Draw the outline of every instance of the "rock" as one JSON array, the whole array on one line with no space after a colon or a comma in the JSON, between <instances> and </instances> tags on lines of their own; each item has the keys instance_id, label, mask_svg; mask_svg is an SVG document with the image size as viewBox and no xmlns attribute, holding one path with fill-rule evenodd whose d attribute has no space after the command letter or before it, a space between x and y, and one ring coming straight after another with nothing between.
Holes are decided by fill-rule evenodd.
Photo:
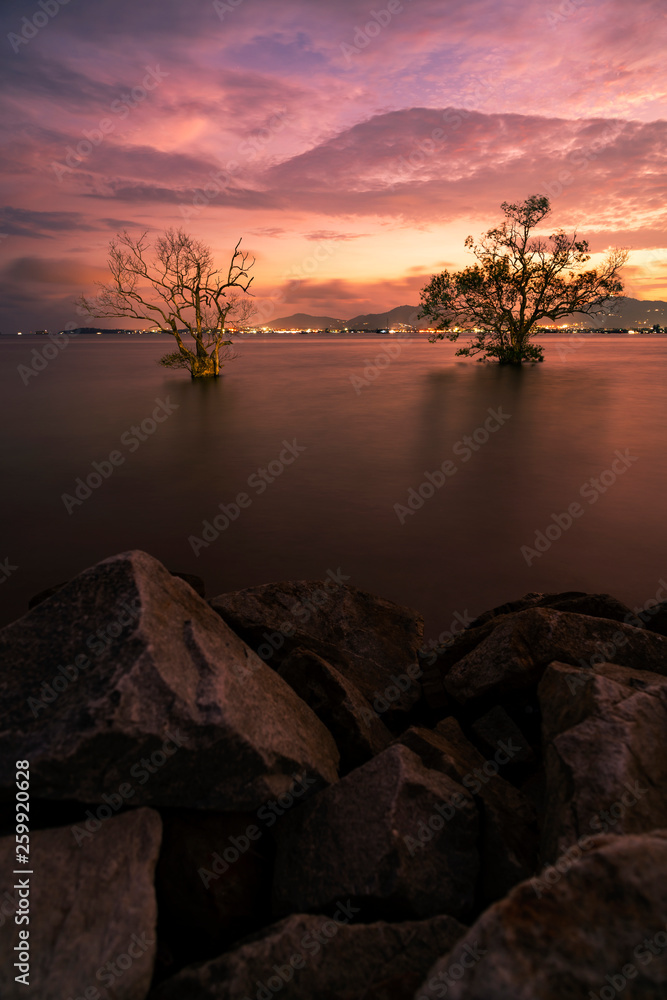
<instances>
[{"instance_id":1,"label":"rock","mask_svg":"<svg viewBox=\"0 0 667 1000\"><path fill-rule=\"evenodd\" d=\"M482 614L470 624L469 628L474 629L498 617L535 607L549 607L558 610L587 615L637 625L636 617L630 608L608 594L588 594L584 592L571 592L543 594L530 592L518 600L504 604Z\"/></svg>"},{"instance_id":2,"label":"rock","mask_svg":"<svg viewBox=\"0 0 667 1000\"><path fill-rule=\"evenodd\" d=\"M640 616L643 620L645 629L663 636L667 636L667 601L665 601L642 612Z\"/></svg>"},{"instance_id":3,"label":"rock","mask_svg":"<svg viewBox=\"0 0 667 1000\"><path fill-rule=\"evenodd\" d=\"M196 575L174 571L170 571L172 575L183 580L191 586L200 597L205 598L205 585L202 578ZM31 598L28 603L29 610L36 606L62 589L69 581L68 580L43 590Z\"/></svg>"},{"instance_id":4,"label":"rock","mask_svg":"<svg viewBox=\"0 0 667 1000\"><path fill-rule=\"evenodd\" d=\"M155 881L160 918L160 938L164 953L169 952L171 965L182 966L220 953L236 940L268 923L271 915L271 890L273 874L273 846L267 833L268 827L256 813L220 813L189 810L167 810L162 812L164 829L162 846Z\"/></svg>"},{"instance_id":5,"label":"rock","mask_svg":"<svg viewBox=\"0 0 667 1000\"><path fill-rule=\"evenodd\" d=\"M479 643L461 659L450 667L444 679L446 691L462 705L476 699L510 697L515 693L525 691L538 683L547 665L554 660L581 665L609 660L632 668L667 674L667 638L618 622L546 608L533 608L500 618L494 628L492 621L478 631L491 629Z\"/></svg>"},{"instance_id":6,"label":"rock","mask_svg":"<svg viewBox=\"0 0 667 1000\"><path fill-rule=\"evenodd\" d=\"M664 739L667 728L667 677L612 664L597 665L591 670L553 662L546 670L539 688L546 750L546 806L542 844L543 860L553 860L585 833L642 833L667 825L667 802L664 793L667 782L667 746Z\"/></svg>"},{"instance_id":7,"label":"rock","mask_svg":"<svg viewBox=\"0 0 667 1000\"><path fill-rule=\"evenodd\" d=\"M113 996L131 1000L145 1000L151 982L156 946L156 904L152 878L160 846L161 820L154 810L139 809L109 820L95 834L78 845L69 827L30 832L30 876L12 875L15 865L16 843L14 835L0 840L0 897L4 904L18 897L17 882L29 880L29 924L16 925L13 917L17 902L2 906L0 925L7 922L0 935L0 992L4 1000L20 1000L30 996L45 1000L61 1000L68 997ZM21 954L13 950L19 943L19 931L29 930L29 987L14 978L24 970L13 968Z\"/></svg>"},{"instance_id":8,"label":"rock","mask_svg":"<svg viewBox=\"0 0 667 1000\"><path fill-rule=\"evenodd\" d=\"M405 747L396 744L287 815L276 831L277 847L274 899L276 915L307 910L326 910L347 899L362 908L362 919L371 920L379 913L394 920L420 918L446 913L458 918L471 912L479 864L476 846L478 815L470 793L443 774L425 768L417 756Z\"/></svg>"},{"instance_id":9,"label":"rock","mask_svg":"<svg viewBox=\"0 0 667 1000\"><path fill-rule=\"evenodd\" d=\"M478 628L499 617L519 612L537 606L544 606L544 602L561 599L568 600L581 598L587 596L585 592L565 592L560 594L548 593L529 592L521 598L503 604L481 614L466 627L470 630Z\"/></svg>"},{"instance_id":10,"label":"rock","mask_svg":"<svg viewBox=\"0 0 667 1000\"><path fill-rule=\"evenodd\" d=\"M345 773L364 763L387 747L392 740L393 736L354 685L337 670L316 654L301 647L289 654L278 667L278 673L314 712L331 733L338 746L341 758L340 767L341 773Z\"/></svg>"},{"instance_id":11,"label":"rock","mask_svg":"<svg viewBox=\"0 0 667 1000\"><path fill-rule=\"evenodd\" d=\"M620 993L623 997L646 1000L660 1000L667 995L667 966L663 955L667 937L667 880L655 876L667 870L667 831L656 831L648 835L617 837L606 835L588 839L578 858L562 858L550 872L551 884L534 880L522 883L484 913L450 952L431 967L414 1000L432 1000L445 996L450 1000L553 1000L595 997L611 998Z\"/></svg>"},{"instance_id":12,"label":"rock","mask_svg":"<svg viewBox=\"0 0 667 1000\"><path fill-rule=\"evenodd\" d=\"M344 904L336 914L337 920L318 915L293 915L268 928L237 948L202 965L189 967L159 987L151 996L151 1000L235 1000L260 996L268 999L278 993L286 1000L361 1000L409 1000L433 961L456 942L467 930L450 916L437 916L427 920L393 924L384 922L350 926L345 923L352 908Z\"/></svg>"},{"instance_id":13,"label":"rock","mask_svg":"<svg viewBox=\"0 0 667 1000\"><path fill-rule=\"evenodd\" d=\"M283 680L250 651L194 591L146 553L130 552L105 560L77 577L46 601L0 632L0 657L5 666L0 677L0 787L14 787L14 761L22 757L31 761L31 793L36 797L100 803L106 794L127 805L151 804L233 811L255 809L268 799L290 790L295 773L313 780L313 789L337 780L338 751L326 728Z\"/></svg>"},{"instance_id":14,"label":"rock","mask_svg":"<svg viewBox=\"0 0 667 1000\"><path fill-rule=\"evenodd\" d=\"M514 746L521 747L513 756L513 764L535 762L535 755L526 738L517 725L504 708L498 705L493 708L473 723L471 728L485 748L493 753L497 752L499 741L510 741Z\"/></svg>"},{"instance_id":15,"label":"rock","mask_svg":"<svg viewBox=\"0 0 667 1000\"><path fill-rule=\"evenodd\" d=\"M300 646L316 653L351 681L371 704L379 698L389 699L388 711L406 711L419 699L420 691L419 678L422 672L418 659L423 637L423 618L415 612L347 585L334 572L324 581L268 584L216 597L209 603L234 632L274 668L290 653Z\"/></svg>"},{"instance_id":16,"label":"rock","mask_svg":"<svg viewBox=\"0 0 667 1000\"><path fill-rule=\"evenodd\" d=\"M485 905L505 895L514 885L533 874L537 867L539 836L535 807L529 798L499 775L500 769L521 753L522 743L503 742L495 748L495 753L487 761L465 737L455 719L447 718L432 731L416 727L409 728L397 741L417 753L427 767L439 770L472 792L480 809L480 831L479 846L481 867L480 884L480 898Z\"/></svg>"}]
</instances>

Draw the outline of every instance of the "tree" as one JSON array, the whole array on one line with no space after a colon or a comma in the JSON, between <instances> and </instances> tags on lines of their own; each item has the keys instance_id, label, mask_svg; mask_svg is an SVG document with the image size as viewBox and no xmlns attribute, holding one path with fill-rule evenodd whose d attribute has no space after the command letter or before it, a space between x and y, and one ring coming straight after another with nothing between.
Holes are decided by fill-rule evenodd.
<instances>
[{"instance_id":1,"label":"tree","mask_svg":"<svg viewBox=\"0 0 667 1000\"><path fill-rule=\"evenodd\" d=\"M496 359L500 363L519 365L523 362L542 362L543 348L529 342L537 331L537 324L544 319L554 320L573 314L596 316L606 313L605 304L624 290L619 271L627 261L628 250L612 248L599 268L585 270L584 266L590 259L587 242L558 230L545 239L532 236L532 232L551 211L548 197L533 195L520 204L501 204L506 220L488 232L476 243L470 235L464 244L478 261L459 272L442 271L422 289L420 318L427 317L436 321L439 332L430 338L430 343L446 338L455 342L465 329L474 332L473 342L455 353L465 356L482 355L478 360Z\"/></svg>"},{"instance_id":2,"label":"tree","mask_svg":"<svg viewBox=\"0 0 667 1000\"><path fill-rule=\"evenodd\" d=\"M97 283L98 293L93 301L81 296L80 305L85 314L96 317L129 317L148 320L175 337L178 350L165 355L159 362L166 367L187 368L193 377L218 377L221 369L221 348L227 348L233 342L226 338L225 323L233 317L246 321L249 311L249 300L245 298L253 279L249 273L254 263L246 252L240 250L240 238L235 247L227 270L215 269L211 247L182 231L170 228L152 243L146 231L135 239L125 231L110 242L108 265L113 279L108 284ZM195 343L191 348L183 342L182 333L189 334ZM229 352L223 352L222 362L229 359Z\"/></svg>"}]
</instances>

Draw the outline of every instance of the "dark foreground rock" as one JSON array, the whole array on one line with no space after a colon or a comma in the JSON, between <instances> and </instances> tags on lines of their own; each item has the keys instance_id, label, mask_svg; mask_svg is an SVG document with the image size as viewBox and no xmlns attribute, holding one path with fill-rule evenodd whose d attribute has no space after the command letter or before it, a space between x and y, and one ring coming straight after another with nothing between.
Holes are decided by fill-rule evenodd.
<instances>
[{"instance_id":1,"label":"dark foreground rock","mask_svg":"<svg viewBox=\"0 0 667 1000\"><path fill-rule=\"evenodd\" d=\"M396 920L444 914L465 918L472 910L479 865L476 845L478 814L470 793L446 775L425 768L417 756L405 747L396 744L286 816L278 831L274 895L276 915L299 911L325 910L348 898L361 908L365 921L382 914Z\"/></svg>"},{"instance_id":2,"label":"dark foreground rock","mask_svg":"<svg viewBox=\"0 0 667 1000\"><path fill-rule=\"evenodd\" d=\"M332 734L337 744L341 758L340 767L341 773L346 773L364 763L387 747L393 739L392 735L376 713L354 685L337 670L316 654L304 648L296 648L278 667L279 674L309 706Z\"/></svg>"},{"instance_id":3,"label":"dark foreground rock","mask_svg":"<svg viewBox=\"0 0 667 1000\"><path fill-rule=\"evenodd\" d=\"M501 741L493 748L494 752L486 760L465 737L457 721L449 716L431 731L420 727L411 727L398 741L418 754L426 766L441 771L474 794L480 813L480 828L479 847L481 870L479 884L479 898L485 904L495 901L535 871L538 857L539 833L535 808L527 797L503 778L501 773L525 748L526 742Z\"/></svg>"},{"instance_id":4,"label":"dark foreground rock","mask_svg":"<svg viewBox=\"0 0 667 1000\"><path fill-rule=\"evenodd\" d=\"M268 923L271 917L272 845L265 822L255 813L224 813L187 810L163 810L163 841L156 873L156 889L160 918L160 936L162 947L160 972L174 965L178 968L223 951L233 942ZM260 815L269 814L267 805L260 810Z\"/></svg>"},{"instance_id":5,"label":"dark foreground rock","mask_svg":"<svg viewBox=\"0 0 667 1000\"><path fill-rule=\"evenodd\" d=\"M79 576L0 634L0 786L13 787L15 759L31 760L31 795L96 803L112 795L128 805L152 804L225 810L257 809L264 801L289 790L296 773L310 777L321 787L337 779L338 752L330 734L304 702L237 637L192 589L144 552L129 552L104 561Z\"/></svg>"},{"instance_id":6,"label":"dark foreground rock","mask_svg":"<svg viewBox=\"0 0 667 1000\"><path fill-rule=\"evenodd\" d=\"M324 581L269 584L219 596L210 601L212 607L235 632L270 665L275 666L299 646L318 654L352 682L371 704L379 698L384 700L388 688L396 688L396 677L403 682L404 689L398 688L390 701L391 710L407 710L418 700L420 693L418 679L422 672L418 657L423 637L423 618L415 612L345 584L334 572Z\"/></svg>"},{"instance_id":7,"label":"dark foreground rock","mask_svg":"<svg viewBox=\"0 0 667 1000\"><path fill-rule=\"evenodd\" d=\"M545 593L530 593L518 600L506 603L482 614L471 623L469 628L473 629L485 624L498 617L537 607L546 607L558 610L618 621L640 626L642 624L630 608L609 594L588 594L584 592Z\"/></svg>"},{"instance_id":8,"label":"dark foreground rock","mask_svg":"<svg viewBox=\"0 0 667 1000\"><path fill-rule=\"evenodd\" d=\"M352 908L344 904L334 915L335 919L317 915L294 915L274 925L237 948L203 965L187 968L152 993L151 1000L240 1000L257 997L270 998L277 994L288 1000L409 1000L435 958L450 949L467 929L449 916L434 917L430 920L391 924L385 922L348 926Z\"/></svg>"},{"instance_id":9,"label":"dark foreground rock","mask_svg":"<svg viewBox=\"0 0 667 1000\"><path fill-rule=\"evenodd\" d=\"M611 661L632 668L667 674L667 638L632 626L599 618L537 607L495 619L478 630L471 630L465 641L472 643L477 631L486 635L457 662L450 666L444 679L444 686L448 694L461 704L483 698L506 698L535 686L549 663L556 660L577 665L593 666L596 662Z\"/></svg>"},{"instance_id":10,"label":"dark foreground rock","mask_svg":"<svg viewBox=\"0 0 667 1000\"><path fill-rule=\"evenodd\" d=\"M452 951L432 966L414 1000L432 1000L445 996L450 1000L562 1000L620 996L634 1000L663 1000L667 993L667 879L656 875L667 870L667 831L657 831L643 836L617 837L606 835L586 839L577 857L565 856L537 880L526 881L484 913ZM468 962L459 958L467 945L470 949Z\"/></svg>"},{"instance_id":11,"label":"dark foreground rock","mask_svg":"<svg viewBox=\"0 0 667 1000\"><path fill-rule=\"evenodd\" d=\"M611 664L597 665L591 670L553 662L546 670L539 688L546 753L546 808L542 840L542 860L553 860L585 833L637 833L667 826L667 741L667 677Z\"/></svg>"},{"instance_id":12,"label":"dark foreground rock","mask_svg":"<svg viewBox=\"0 0 667 1000\"><path fill-rule=\"evenodd\" d=\"M30 839L30 867L29 922L15 925L14 910L21 906L15 886L24 877L11 875L15 865L16 844L14 836L0 840L0 898L11 905L2 907L0 938L0 994L4 1000L22 1000L29 996L45 1000L62 1000L69 997L121 997L125 1000L145 1000L152 978L156 946L156 906L153 875L160 845L161 821L156 811L140 809L102 824L98 832L78 845L69 827L34 832ZM29 929L29 987L14 979L23 970L15 970L20 930Z\"/></svg>"},{"instance_id":13,"label":"dark foreground rock","mask_svg":"<svg viewBox=\"0 0 667 1000\"><path fill-rule=\"evenodd\" d=\"M271 1000L275 995L313 1000L575 1000L667 997L667 806L667 636L624 622L629 610L607 594L528 595L483 615L421 670L421 619L411 612L348 587L339 572L318 584L270 585L216 599L217 611L149 556L134 551L106 560L59 589L0 635L0 830L13 831L16 821L14 760L29 760L32 828L31 988L13 979L15 875L0 886L2 996L62 1000L145 1000L150 988L156 1000ZM16 864L14 836L0 842L0 869L7 876ZM658 595L637 621L661 626Z\"/></svg>"}]
</instances>

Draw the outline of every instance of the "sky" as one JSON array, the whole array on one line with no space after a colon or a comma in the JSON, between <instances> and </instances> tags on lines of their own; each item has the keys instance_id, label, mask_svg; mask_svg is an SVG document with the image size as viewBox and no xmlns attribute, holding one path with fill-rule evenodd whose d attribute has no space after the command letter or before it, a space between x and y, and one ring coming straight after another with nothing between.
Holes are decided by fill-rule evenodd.
<instances>
[{"instance_id":1,"label":"sky","mask_svg":"<svg viewBox=\"0 0 667 1000\"><path fill-rule=\"evenodd\" d=\"M343 318L415 303L432 273L472 262L462 243L501 221L500 203L546 193L553 204L547 231L563 228L589 240L593 264L613 245L632 250L624 275L627 294L644 299L667 299L667 9L661 0L466 0L279 0L3 0L1 22L2 67L0 241L0 332L84 325L75 300L106 279L108 243L117 232L157 234L176 226L209 243L222 267L238 239L255 258L253 290L263 323L297 311Z\"/></svg>"}]
</instances>

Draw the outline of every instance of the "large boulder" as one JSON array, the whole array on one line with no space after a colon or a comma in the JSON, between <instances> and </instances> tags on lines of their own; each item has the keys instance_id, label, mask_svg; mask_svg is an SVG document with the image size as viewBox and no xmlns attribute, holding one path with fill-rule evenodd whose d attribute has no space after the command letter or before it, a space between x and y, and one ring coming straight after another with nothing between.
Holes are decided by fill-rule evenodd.
<instances>
[{"instance_id":1,"label":"large boulder","mask_svg":"<svg viewBox=\"0 0 667 1000\"><path fill-rule=\"evenodd\" d=\"M546 806L542 844L543 860L553 860L585 832L639 833L667 826L667 800L664 793L667 786L667 677L612 664L595 665L591 670L555 662L548 666L539 687L546 752Z\"/></svg>"},{"instance_id":2,"label":"large boulder","mask_svg":"<svg viewBox=\"0 0 667 1000\"><path fill-rule=\"evenodd\" d=\"M0 839L0 899L11 904L0 913L0 925L5 924L0 933L0 994L4 1000L22 1000L26 997L55 1000L71 997L121 997L125 1000L144 1000L150 987L156 950L156 906L153 875L160 845L161 820L154 810L139 809L109 820L92 836L79 845L68 827L36 831L30 834L30 875L11 875L15 868L16 844L14 836ZM29 931L29 985L15 979L25 971L21 968L20 933ZM29 914L29 923L14 924L15 909ZM16 888L26 881L30 885Z\"/></svg>"},{"instance_id":3,"label":"large boulder","mask_svg":"<svg viewBox=\"0 0 667 1000\"><path fill-rule=\"evenodd\" d=\"M332 919L319 915L293 915L268 928L233 950L202 965L188 967L151 993L151 1000L238 1000L258 997L269 998L278 994L286 1000L409 1000L430 966L443 951L448 951L467 929L450 916L437 916L427 920L392 924L384 922L349 926L347 922L356 908L344 903Z\"/></svg>"},{"instance_id":4,"label":"large boulder","mask_svg":"<svg viewBox=\"0 0 667 1000\"><path fill-rule=\"evenodd\" d=\"M474 794L480 813L480 897L484 905L504 896L514 885L533 874L538 862L539 834L535 807L529 798L503 778L500 771L523 753L526 741L500 740L486 760L467 739L456 720L450 716L431 730L412 726L397 741L419 755L426 767L439 770Z\"/></svg>"},{"instance_id":5,"label":"large boulder","mask_svg":"<svg viewBox=\"0 0 667 1000\"><path fill-rule=\"evenodd\" d=\"M276 914L331 908L340 900L350 899L362 909L364 921L381 915L398 920L448 914L461 918L472 911L479 865L476 843L478 822L477 811L470 793L445 775L425 768L417 756L405 747L396 744L287 815L276 832L277 848L274 896Z\"/></svg>"},{"instance_id":6,"label":"large boulder","mask_svg":"<svg viewBox=\"0 0 667 1000\"><path fill-rule=\"evenodd\" d=\"M284 681L238 638L193 590L146 553L135 551L110 558L86 571L0 633L0 787L13 787L15 759L30 759L32 796L96 803L112 796L123 805L150 804L225 810L255 809L267 799L288 791L297 773L313 779L317 788L337 780L338 750L325 727Z\"/></svg>"},{"instance_id":7,"label":"large boulder","mask_svg":"<svg viewBox=\"0 0 667 1000\"><path fill-rule=\"evenodd\" d=\"M667 636L667 601L664 601L654 606L650 607L640 614L644 622L644 627L648 630L654 632L663 636Z\"/></svg>"},{"instance_id":8,"label":"large boulder","mask_svg":"<svg viewBox=\"0 0 667 1000\"><path fill-rule=\"evenodd\" d=\"M521 884L487 910L449 953L432 966L414 1000L435 1000L446 995L447 1000L563 1000L621 996L630 1000L663 1000L667 993L667 965L665 959L667 908L667 879L658 876L667 870L667 831L656 831L648 835L619 837L604 835L587 839L577 857L558 860L549 884L533 880Z\"/></svg>"},{"instance_id":9,"label":"large boulder","mask_svg":"<svg viewBox=\"0 0 667 1000\"><path fill-rule=\"evenodd\" d=\"M278 667L279 674L311 708L331 733L337 744L341 756L340 767L341 773L346 773L364 763L387 747L393 739L392 735L376 713L351 681L315 653L301 647L289 654Z\"/></svg>"},{"instance_id":10,"label":"large boulder","mask_svg":"<svg viewBox=\"0 0 667 1000\"><path fill-rule=\"evenodd\" d=\"M537 607L493 620L479 629L471 630L467 637L468 643L474 638L475 632L484 633L484 637L460 659L449 666L443 683L447 691L461 705L483 697L500 699L526 691L538 683L547 665L554 660L588 666L606 660L629 667L667 674L667 638L629 625L590 616Z\"/></svg>"},{"instance_id":11,"label":"large boulder","mask_svg":"<svg viewBox=\"0 0 667 1000\"><path fill-rule=\"evenodd\" d=\"M423 618L415 612L345 584L341 574L331 573L327 580L311 582L305 581L269 584L219 596L210 601L211 606L236 633L269 664L275 667L290 653L299 647L310 650L324 659L350 680L370 703L387 698L387 689L392 689L389 699L391 712L408 710L419 698L421 669L418 658L423 638ZM392 697L397 677L402 685Z\"/></svg>"},{"instance_id":12,"label":"large boulder","mask_svg":"<svg viewBox=\"0 0 667 1000\"><path fill-rule=\"evenodd\" d=\"M468 627L474 629L498 617L536 607L549 607L558 610L608 619L637 625L641 625L630 608L609 594L589 594L585 592L539 593L532 592L517 600L506 603L480 615Z\"/></svg>"}]
</instances>

